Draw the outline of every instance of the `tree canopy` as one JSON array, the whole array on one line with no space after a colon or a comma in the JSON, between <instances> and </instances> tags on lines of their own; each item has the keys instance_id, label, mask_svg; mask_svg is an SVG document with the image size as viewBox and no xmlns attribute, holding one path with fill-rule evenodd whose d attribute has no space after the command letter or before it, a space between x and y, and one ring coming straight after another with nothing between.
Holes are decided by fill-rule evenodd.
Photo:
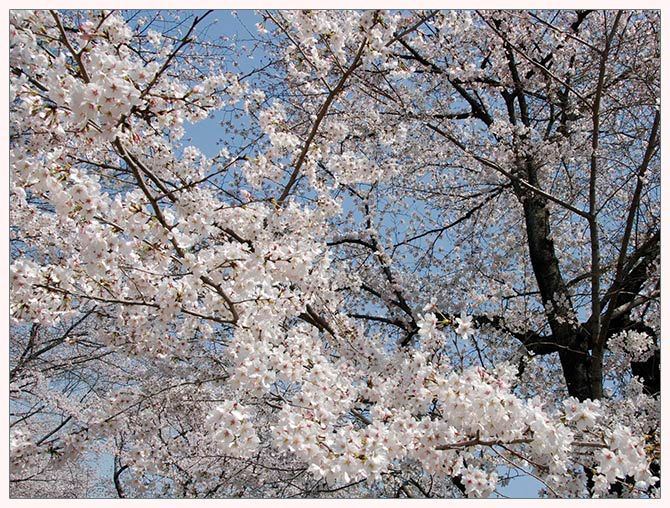
<instances>
[{"instance_id":1,"label":"tree canopy","mask_svg":"<svg viewBox=\"0 0 670 508\"><path fill-rule=\"evenodd\" d=\"M515 476L533 477L545 497L657 497L660 484L660 13L656 11L260 11L245 40L211 35L213 12L75 11L10 11L10 460L10 493L16 497L494 497ZM220 140L212 157L187 135L197 122L205 122Z\"/></svg>"}]
</instances>

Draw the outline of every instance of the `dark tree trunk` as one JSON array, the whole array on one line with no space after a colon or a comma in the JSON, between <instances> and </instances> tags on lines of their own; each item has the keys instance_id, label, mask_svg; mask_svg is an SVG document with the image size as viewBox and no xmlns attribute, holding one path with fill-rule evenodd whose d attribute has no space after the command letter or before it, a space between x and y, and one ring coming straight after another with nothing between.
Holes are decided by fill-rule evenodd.
<instances>
[{"instance_id":1,"label":"dark tree trunk","mask_svg":"<svg viewBox=\"0 0 670 508\"><path fill-rule=\"evenodd\" d=\"M552 333L552 339L558 351L567 388L569 394L581 400L593 397L590 372L591 368L588 346L588 340L584 340L584 333L579 333L580 328L566 285L562 276L551 234L549 212L546 199L515 182L514 187L517 197L523 206L530 259ZM520 166L522 170L517 172L533 186L538 186L536 168L532 161L525 160Z\"/></svg>"}]
</instances>

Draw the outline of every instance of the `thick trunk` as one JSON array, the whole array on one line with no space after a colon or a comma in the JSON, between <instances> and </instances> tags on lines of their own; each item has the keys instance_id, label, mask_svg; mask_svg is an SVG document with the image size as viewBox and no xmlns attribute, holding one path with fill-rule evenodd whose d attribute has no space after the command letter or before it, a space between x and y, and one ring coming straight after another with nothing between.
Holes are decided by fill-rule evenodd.
<instances>
[{"instance_id":1,"label":"thick trunk","mask_svg":"<svg viewBox=\"0 0 670 508\"><path fill-rule=\"evenodd\" d=\"M561 364L569 395L575 397L580 400L590 399L594 398L592 390L590 370L590 357L587 350L583 352L579 351L576 352L564 349L559 352Z\"/></svg>"},{"instance_id":2,"label":"thick trunk","mask_svg":"<svg viewBox=\"0 0 670 508\"><path fill-rule=\"evenodd\" d=\"M612 288L616 293L611 296L609 306L620 307L630 304L641 292L648 279L648 271L660 254L660 232L656 231L637 249L629 257L625 266L626 271L620 283ZM643 382L645 391L649 395L656 396L660 395L660 350L657 349L652 357L642 362L631 362L632 374L641 378ZM653 329L640 322L631 319L632 307L627 313L613 317L609 322L606 330L608 338L624 330L633 330L645 333L654 338L654 342L658 345L659 339Z\"/></svg>"},{"instance_id":3,"label":"thick trunk","mask_svg":"<svg viewBox=\"0 0 670 508\"><path fill-rule=\"evenodd\" d=\"M656 396L660 395L661 382L660 371L660 350L656 350L650 358L642 362L631 362L631 366L632 374L641 378L643 382L645 392L649 395Z\"/></svg>"},{"instance_id":4,"label":"thick trunk","mask_svg":"<svg viewBox=\"0 0 670 508\"><path fill-rule=\"evenodd\" d=\"M570 296L562 276L550 230L550 218L546 199L519 185L514 185L516 194L523 206L524 212L530 260L552 332L553 339L558 350L564 376L569 394L581 400L593 397L592 389L590 357L588 349L588 341L583 340L583 334L579 334L579 325L571 303ZM525 162L520 173L533 185L537 186L536 170L531 162Z\"/></svg>"}]
</instances>

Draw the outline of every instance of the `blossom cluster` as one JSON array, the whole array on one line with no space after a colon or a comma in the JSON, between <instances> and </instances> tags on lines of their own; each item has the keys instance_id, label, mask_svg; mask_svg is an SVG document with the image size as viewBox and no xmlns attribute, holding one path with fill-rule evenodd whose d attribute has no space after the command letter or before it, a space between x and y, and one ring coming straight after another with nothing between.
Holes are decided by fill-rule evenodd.
<instances>
[{"instance_id":1,"label":"blossom cluster","mask_svg":"<svg viewBox=\"0 0 670 508\"><path fill-rule=\"evenodd\" d=\"M654 342L652 337L646 333L633 330L627 330L619 333L612 337L608 341L608 347L612 352L630 357L634 361L642 362L648 359L653 355L655 350L657 350L657 346Z\"/></svg>"},{"instance_id":2,"label":"blossom cluster","mask_svg":"<svg viewBox=\"0 0 670 508\"><path fill-rule=\"evenodd\" d=\"M227 401L214 408L207 418L206 423L211 432L211 437L222 452L237 456L246 457L254 453L260 442L251 419L251 414L245 407L234 401Z\"/></svg>"}]
</instances>

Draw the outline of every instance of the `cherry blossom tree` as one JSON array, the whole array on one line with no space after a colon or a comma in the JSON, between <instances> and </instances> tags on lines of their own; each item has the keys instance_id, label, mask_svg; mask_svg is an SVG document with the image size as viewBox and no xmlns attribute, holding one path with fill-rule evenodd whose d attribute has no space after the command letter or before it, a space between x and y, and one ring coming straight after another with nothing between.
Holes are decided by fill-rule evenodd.
<instances>
[{"instance_id":1,"label":"cherry blossom tree","mask_svg":"<svg viewBox=\"0 0 670 508\"><path fill-rule=\"evenodd\" d=\"M211 12L12 11L10 15L11 297L10 367L11 489L12 496L225 497L483 497L495 494L516 476L533 477L546 497L657 497L660 492L660 13L653 11L263 11L246 41L209 36ZM219 153L212 158L184 137L191 124L218 119ZM242 61L257 62L249 72L235 66Z\"/></svg>"}]
</instances>

